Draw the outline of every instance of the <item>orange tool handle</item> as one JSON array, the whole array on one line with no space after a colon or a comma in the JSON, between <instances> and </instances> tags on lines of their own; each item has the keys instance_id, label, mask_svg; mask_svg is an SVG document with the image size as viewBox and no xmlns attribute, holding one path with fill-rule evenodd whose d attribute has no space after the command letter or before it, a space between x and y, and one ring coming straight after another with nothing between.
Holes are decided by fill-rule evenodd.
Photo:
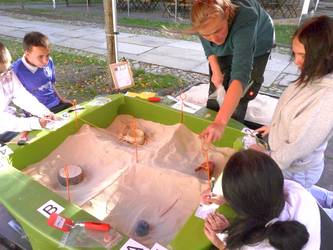
<instances>
[{"instance_id":1,"label":"orange tool handle","mask_svg":"<svg viewBox=\"0 0 333 250\"><path fill-rule=\"evenodd\" d=\"M85 228L90 230L101 231L108 232L111 228L111 226L110 225L106 223L92 222L83 222L84 226Z\"/></svg>"}]
</instances>

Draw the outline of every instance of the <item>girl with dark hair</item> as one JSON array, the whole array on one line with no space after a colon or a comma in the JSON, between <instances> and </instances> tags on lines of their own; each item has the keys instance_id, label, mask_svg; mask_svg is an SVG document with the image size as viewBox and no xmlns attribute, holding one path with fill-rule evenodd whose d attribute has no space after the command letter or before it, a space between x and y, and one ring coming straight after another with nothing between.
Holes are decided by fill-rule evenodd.
<instances>
[{"instance_id":1,"label":"girl with dark hair","mask_svg":"<svg viewBox=\"0 0 333 250\"><path fill-rule=\"evenodd\" d=\"M333 242L325 236L333 233L333 227L332 223L326 214L320 212L320 209L315 200L307 190L297 183L289 180L284 180L281 170L271 157L264 153L253 150L245 150L234 154L227 163L222 176L222 188L225 201L236 212L237 216L234 220L230 222L221 214L210 214L205 221L204 233L218 249L235 249L248 250L253 249L306 250L333 249ZM221 240L220 232L225 231L225 239ZM326 223L321 223L323 219Z\"/></svg>"},{"instance_id":2,"label":"girl with dark hair","mask_svg":"<svg viewBox=\"0 0 333 250\"><path fill-rule=\"evenodd\" d=\"M295 64L300 68L300 76L285 90L280 98L273 116L272 122L270 127L265 126L257 130L264 135L269 134L268 138L271 156L277 163L282 170L284 177L295 181L310 190L324 208L333 208L333 193L315 186L322 174L324 166L324 154L327 144L333 133L333 117L332 113L333 107L333 20L326 16L314 17L305 22L295 33L292 40L292 47ZM331 218L333 218L332 210L327 210Z\"/></svg>"}]
</instances>

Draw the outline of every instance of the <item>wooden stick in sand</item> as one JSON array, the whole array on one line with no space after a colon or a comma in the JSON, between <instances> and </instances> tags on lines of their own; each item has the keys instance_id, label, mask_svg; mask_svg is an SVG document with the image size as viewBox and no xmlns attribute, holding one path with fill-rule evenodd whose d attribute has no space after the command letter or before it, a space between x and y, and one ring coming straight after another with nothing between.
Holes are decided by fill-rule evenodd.
<instances>
[{"instance_id":1,"label":"wooden stick in sand","mask_svg":"<svg viewBox=\"0 0 333 250\"><path fill-rule=\"evenodd\" d=\"M73 101L73 106L75 117L75 124L77 130L79 128L78 124L78 120L77 107L77 102L75 98Z\"/></svg>"},{"instance_id":2,"label":"wooden stick in sand","mask_svg":"<svg viewBox=\"0 0 333 250\"><path fill-rule=\"evenodd\" d=\"M134 117L132 121L132 126L131 126L134 137L135 150L136 162L137 164L138 162L138 150L137 135L137 131L136 133L137 128L136 121Z\"/></svg>"}]
</instances>

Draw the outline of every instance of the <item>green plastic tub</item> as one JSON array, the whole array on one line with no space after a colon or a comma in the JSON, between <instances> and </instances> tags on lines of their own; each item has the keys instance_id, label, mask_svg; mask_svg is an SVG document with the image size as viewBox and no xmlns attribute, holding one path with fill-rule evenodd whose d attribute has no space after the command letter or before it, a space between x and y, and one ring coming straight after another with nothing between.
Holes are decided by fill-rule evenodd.
<instances>
[{"instance_id":1,"label":"green plastic tub","mask_svg":"<svg viewBox=\"0 0 333 250\"><path fill-rule=\"evenodd\" d=\"M62 127L55 131L37 131L31 132L29 136L33 138L30 143L24 146L18 146L14 144L9 144L9 146L14 152L9 156L9 161L13 167L5 168L0 168L0 201L23 227L29 239L33 249L42 250L58 249L60 240L63 234L59 231L48 226L46 217L37 211L42 205L51 200L62 206L64 210L61 214L74 220L89 220L98 221L98 220L75 205L70 203L21 172L26 167L43 159L65 140L66 137L76 132L79 127L83 125L83 120L100 127L105 128L109 126L118 114L128 114L140 118L167 125L179 123L180 119L180 112L171 108L166 105L153 103L137 98L131 98L120 94L110 96L112 101L102 106L91 106L86 103L82 104L86 108L78 114L79 118L76 123L74 119ZM206 238L203 232L203 221L192 215L184 226L177 234L175 238L167 247L174 250L199 250L210 249L210 243ZM203 111L200 115L184 114L184 124L193 132L198 133L208 126L211 121L215 116L215 112L209 111ZM229 125L226 129L222 139L215 144L218 146L223 146L232 147L235 140L241 136L240 130L242 126L238 122L231 121ZM224 205L219 209L229 217L233 216L232 210ZM126 240L126 235L123 241L112 249L120 249ZM203 117L207 116L208 112L210 115L209 119Z\"/></svg>"}]
</instances>

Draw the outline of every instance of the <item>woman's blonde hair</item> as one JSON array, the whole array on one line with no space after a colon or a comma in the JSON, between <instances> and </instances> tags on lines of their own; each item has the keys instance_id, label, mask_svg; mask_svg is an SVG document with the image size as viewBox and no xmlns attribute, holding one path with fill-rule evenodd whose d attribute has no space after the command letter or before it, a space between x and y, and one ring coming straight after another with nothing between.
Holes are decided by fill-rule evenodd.
<instances>
[{"instance_id":1,"label":"woman's blonde hair","mask_svg":"<svg viewBox=\"0 0 333 250\"><path fill-rule=\"evenodd\" d=\"M6 71L9 67L12 59L10 54L8 50L3 43L0 42L0 73L2 73Z\"/></svg>"},{"instance_id":2,"label":"woman's blonde hair","mask_svg":"<svg viewBox=\"0 0 333 250\"><path fill-rule=\"evenodd\" d=\"M227 9L229 13L228 18L229 27L232 22L236 12L237 6L230 1L232 0L195 0L192 7L191 14L192 30L194 34L204 29L206 25L208 20L215 17L220 16L225 19Z\"/></svg>"}]
</instances>

